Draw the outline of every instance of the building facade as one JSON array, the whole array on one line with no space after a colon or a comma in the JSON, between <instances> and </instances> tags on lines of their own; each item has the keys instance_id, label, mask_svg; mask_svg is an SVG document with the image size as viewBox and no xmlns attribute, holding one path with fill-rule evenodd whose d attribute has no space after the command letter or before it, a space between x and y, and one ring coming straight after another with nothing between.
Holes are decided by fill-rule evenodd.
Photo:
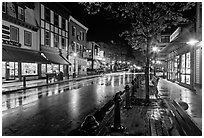
<instances>
[{"instance_id":1,"label":"building facade","mask_svg":"<svg viewBox=\"0 0 204 138\"><path fill-rule=\"evenodd\" d=\"M38 17L37 21L40 27L39 36L40 46L40 50L42 54L47 60L51 62L50 64L41 64L39 68L40 72L40 74L43 78L48 73L56 73L63 72L64 75L67 76L69 71L68 69L69 65L71 65L68 60L68 56L69 46L68 42L69 36L69 11L58 3L34 3L35 5L35 9L39 18Z\"/></svg>"},{"instance_id":2,"label":"building facade","mask_svg":"<svg viewBox=\"0 0 204 138\"><path fill-rule=\"evenodd\" d=\"M71 16L69 18L69 53L69 61L70 61L72 65L69 68L69 74L72 75L74 74L79 75L86 75L87 69L87 61L83 56L83 52L85 51L86 39L88 28L86 27Z\"/></svg>"},{"instance_id":3,"label":"building facade","mask_svg":"<svg viewBox=\"0 0 204 138\"><path fill-rule=\"evenodd\" d=\"M197 3L197 11L196 15L197 19L195 24L188 25L187 27L181 27L177 28L170 38L171 43L161 52L167 53L166 62L167 60L167 79L170 80L175 81L182 85L195 90L200 89L202 89L202 36L202 24L201 22L202 18L201 14L202 12L200 3ZM191 44L192 40L196 41L196 43Z\"/></svg>"},{"instance_id":4,"label":"building facade","mask_svg":"<svg viewBox=\"0 0 204 138\"><path fill-rule=\"evenodd\" d=\"M26 76L31 79L35 79L39 78L40 74L39 69L39 64L44 63L49 63L41 54L39 51L40 50L39 32L39 28L36 22L36 14L34 8L34 4L27 3L9 2L3 2L2 5L2 77L3 81L21 81L23 76Z\"/></svg>"}]
</instances>

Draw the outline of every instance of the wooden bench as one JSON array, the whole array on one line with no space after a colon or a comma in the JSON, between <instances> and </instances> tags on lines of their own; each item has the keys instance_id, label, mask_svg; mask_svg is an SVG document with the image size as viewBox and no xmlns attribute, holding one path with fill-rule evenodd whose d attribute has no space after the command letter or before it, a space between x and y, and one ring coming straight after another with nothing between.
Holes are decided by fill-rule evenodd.
<instances>
[{"instance_id":1,"label":"wooden bench","mask_svg":"<svg viewBox=\"0 0 204 138\"><path fill-rule=\"evenodd\" d=\"M168 100L168 102L166 99L164 100L170 112L169 113L171 114L169 114L172 119L174 124L176 127L178 131L181 136L202 136L202 131L194 122L184 109L182 109L182 108L178 103L173 100L173 101Z\"/></svg>"}]
</instances>

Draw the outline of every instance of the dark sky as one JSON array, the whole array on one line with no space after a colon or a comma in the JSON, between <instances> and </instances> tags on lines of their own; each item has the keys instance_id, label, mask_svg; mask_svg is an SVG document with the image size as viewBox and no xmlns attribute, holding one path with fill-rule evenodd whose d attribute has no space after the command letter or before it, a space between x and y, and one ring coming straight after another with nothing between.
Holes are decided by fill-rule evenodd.
<instances>
[{"instance_id":1,"label":"dark sky","mask_svg":"<svg viewBox=\"0 0 204 138\"><path fill-rule=\"evenodd\" d=\"M109 16L106 14L89 15L84 9L84 7L76 2L66 2L61 4L65 5L64 6L70 10L72 16L81 23L88 28L87 40L90 41L100 42L101 41L110 42L111 40L115 41L120 40L121 42L122 38L119 37L119 34L126 29L128 26L123 24L118 21L110 20L108 20ZM195 8L188 12L186 12L185 16L191 19L195 18ZM173 27L175 28L171 28L172 33L173 33L172 29L176 29L178 27Z\"/></svg>"},{"instance_id":2,"label":"dark sky","mask_svg":"<svg viewBox=\"0 0 204 138\"><path fill-rule=\"evenodd\" d=\"M123 25L119 24L118 22L106 19L109 16L107 15L90 15L85 11L83 6L78 4L77 2L67 2L62 4L70 10L72 16L81 23L89 29L88 31L87 38L88 41L93 41L97 42L101 41L110 42L111 40L115 40L113 41L120 39L119 36L119 35L123 30L124 29Z\"/></svg>"}]
</instances>

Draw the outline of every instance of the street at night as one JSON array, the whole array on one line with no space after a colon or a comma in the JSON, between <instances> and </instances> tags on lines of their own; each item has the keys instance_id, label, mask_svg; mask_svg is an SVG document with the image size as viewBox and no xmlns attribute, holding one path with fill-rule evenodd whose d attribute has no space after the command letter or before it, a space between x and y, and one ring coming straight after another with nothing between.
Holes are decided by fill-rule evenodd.
<instances>
[{"instance_id":1,"label":"street at night","mask_svg":"<svg viewBox=\"0 0 204 138\"><path fill-rule=\"evenodd\" d=\"M202 16L202 2L2 2L2 80L2 136L202 136Z\"/></svg>"}]
</instances>

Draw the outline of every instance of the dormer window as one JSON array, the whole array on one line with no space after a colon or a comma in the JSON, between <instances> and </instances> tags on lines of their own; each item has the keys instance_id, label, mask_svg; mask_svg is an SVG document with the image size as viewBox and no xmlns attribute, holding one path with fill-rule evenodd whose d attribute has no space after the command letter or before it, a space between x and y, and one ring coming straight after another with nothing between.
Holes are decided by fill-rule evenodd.
<instances>
[{"instance_id":1,"label":"dormer window","mask_svg":"<svg viewBox=\"0 0 204 138\"><path fill-rule=\"evenodd\" d=\"M22 7L18 7L18 19L22 21L24 21L25 17L24 10Z\"/></svg>"}]
</instances>

